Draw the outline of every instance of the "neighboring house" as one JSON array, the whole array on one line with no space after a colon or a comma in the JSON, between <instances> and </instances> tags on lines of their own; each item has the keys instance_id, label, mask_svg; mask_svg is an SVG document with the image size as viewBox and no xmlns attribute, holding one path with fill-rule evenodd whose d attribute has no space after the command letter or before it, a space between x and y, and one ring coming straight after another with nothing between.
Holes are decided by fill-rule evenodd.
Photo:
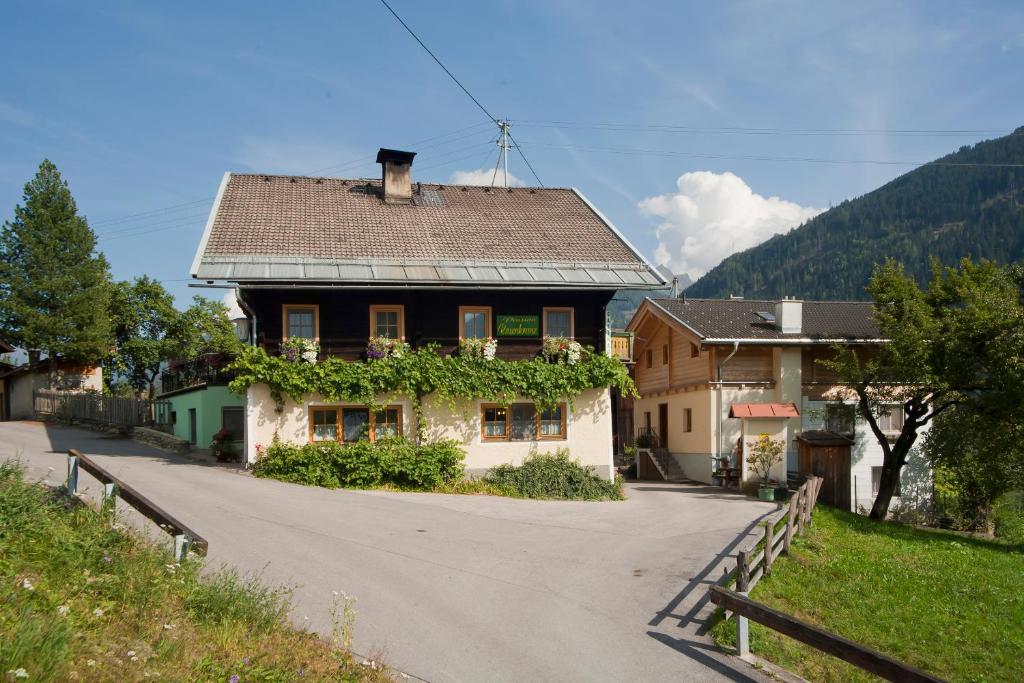
<instances>
[{"instance_id":1,"label":"neighboring house","mask_svg":"<svg viewBox=\"0 0 1024 683\"><path fill-rule=\"evenodd\" d=\"M33 363L27 363L14 367L0 365L0 391L3 397L0 401L0 420L13 420L32 419L35 415L33 400L33 391L50 388L50 369L48 359ZM91 366L60 360L57 366L57 384L56 389L64 391L89 391L102 392L103 388L102 368L98 366Z\"/></svg>"},{"instance_id":2,"label":"neighboring house","mask_svg":"<svg viewBox=\"0 0 1024 683\"><path fill-rule=\"evenodd\" d=\"M189 362L171 362L160 378L160 393L156 398L170 403L170 420L173 434L199 448L208 448L219 431L225 428L230 434L230 439L242 447L245 433L245 397L229 391L227 385L232 377L224 368L231 359L216 355Z\"/></svg>"},{"instance_id":3,"label":"neighboring house","mask_svg":"<svg viewBox=\"0 0 1024 683\"><path fill-rule=\"evenodd\" d=\"M747 461L750 443L765 432L786 443L787 458L773 472L774 479L785 482L787 471L821 474L831 471L828 501L848 509L870 508L877 488L884 455L866 422L856 417L853 397L839 388L835 375L815 361L831 357L834 343L876 348L882 343L870 302L805 302L793 299L772 300L645 299L626 329L634 333L635 379L641 398L634 402L634 419L639 432L656 445L654 464L663 476L712 483L713 473L734 466L743 482L754 478ZM916 452L903 473L904 495L923 495L928 474ZM879 423L894 439L902 427L902 406L896 405Z\"/></svg>"},{"instance_id":4,"label":"neighboring house","mask_svg":"<svg viewBox=\"0 0 1024 683\"><path fill-rule=\"evenodd\" d=\"M443 354L455 351L461 338L497 338L497 356L510 361L536 356L546 335L572 337L603 352L609 347L606 307L616 290L664 287L663 278L576 189L501 188L414 183L410 175L414 153L381 149L382 181L246 174L225 174L192 268L193 278L210 284L227 283L237 287L240 304L251 318L252 341L275 354L285 338L300 337L318 341L323 355L362 360L370 336L402 339L416 348L436 343ZM569 447L572 456L610 477L612 473L612 409L609 389L595 389L540 415L526 398L504 407L483 401L464 401L453 407L428 395L422 405L430 437L456 438L466 445L468 472L479 473L504 462L519 463L531 451ZM268 445L275 436L296 443L329 438L345 440L415 432L415 415L408 397L379 397L386 407L372 416L368 406L332 403L313 393L277 412L266 385L248 389L245 448L249 463L256 458L256 445Z\"/></svg>"}]
</instances>

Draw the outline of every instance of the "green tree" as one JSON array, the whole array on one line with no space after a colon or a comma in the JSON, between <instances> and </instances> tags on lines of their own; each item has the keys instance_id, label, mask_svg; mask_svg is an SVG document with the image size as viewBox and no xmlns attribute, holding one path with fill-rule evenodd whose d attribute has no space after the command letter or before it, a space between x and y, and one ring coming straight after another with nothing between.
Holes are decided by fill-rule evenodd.
<instances>
[{"instance_id":1,"label":"green tree","mask_svg":"<svg viewBox=\"0 0 1024 683\"><path fill-rule=\"evenodd\" d=\"M177 338L181 332L181 314L174 306L173 298L158 281L143 276L130 282L124 280L113 285L110 306L110 317L114 334L115 350L108 361L107 382L112 387L116 379L128 384L135 392L146 391L149 397L153 397L155 382L161 370L161 363L176 355L180 346Z\"/></svg>"},{"instance_id":2,"label":"green tree","mask_svg":"<svg viewBox=\"0 0 1024 683\"><path fill-rule=\"evenodd\" d=\"M176 340L178 345L176 351L177 357L185 359L194 359L206 354L218 353L223 354L234 354L241 350L242 345L237 336L234 325L230 318L227 307L222 303L198 295L193 297L193 304L181 314Z\"/></svg>"},{"instance_id":3,"label":"green tree","mask_svg":"<svg viewBox=\"0 0 1024 683\"><path fill-rule=\"evenodd\" d=\"M53 163L44 159L34 178L24 186L23 205L16 206L13 221L6 221L0 234L0 335L28 351L34 359L45 353L49 360L51 388L56 386L58 358L86 363L97 362L106 355L111 340L107 313L110 290L108 264L103 255L96 252L96 237L84 218L78 215L76 204L66 183Z\"/></svg>"},{"instance_id":4,"label":"green tree","mask_svg":"<svg viewBox=\"0 0 1024 683\"><path fill-rule=\"evenodd\" d=\"M895 261L876 268L868 289L875 302L875 313L882 337L887 340L877 351L852 347L838 348L834 359L822 363L836 371L843 384L856 395L858 415L868 424L885 455L879 488L870 517L885 518L903 466L923 427L951 409L970 413L975 421L987 416L989 429L997 429L1008 420L1021 421L1021 400L1024 396L1024 369L1021 365L1024 349L1024 311L1021 307L1021 276L1018 269L1002 267L986 261L976 264L965 258L958 268L944 268L933 262L933 279L926 293ZM878 418L889 411L893 403L903 406L904 422L897 439L892 444L878 425ZM940 430L941 442L952 448L948 430Z\"/></svg>"}]
</instances>

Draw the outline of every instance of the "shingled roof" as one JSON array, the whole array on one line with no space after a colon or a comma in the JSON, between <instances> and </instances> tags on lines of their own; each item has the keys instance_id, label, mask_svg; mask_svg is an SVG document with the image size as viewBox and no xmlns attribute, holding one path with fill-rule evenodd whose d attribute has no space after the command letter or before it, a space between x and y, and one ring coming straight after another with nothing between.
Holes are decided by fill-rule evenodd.
<instances>
[{"instance_id":1,"label":"shingled roof","mask_svg":"<svg viewBox=\"0 0 1024 683\"><path fill-rule=\"evenodd\" d=\"M391 205L381 200L381 181L230 173L225 175L192 268L192 276L201 280L220 280L253 285L292 282L335 284L389 284L622 288L650 288L664 285L663 278L576 189L530 188L498 188L414 183L412 203Z\"/></svg>"},{"instance_id":2,"label":"shingled roof","mask_svg":"<svg viewBox=\"0 0 1024 683\"><path fill-rule=\"evenodd\" d=\"M699 336L702 340L709 343L734 341L769 342L776 340L810 340L822 342L841 341L879 341L881 334L876 323L871 302L802 301L802 328L800 333L782 333L776 325L759 314L766 313L773 318L776 302L769 300L735 299L703 299L659 298L648 300Z\"/></svg>"}]
</instances>

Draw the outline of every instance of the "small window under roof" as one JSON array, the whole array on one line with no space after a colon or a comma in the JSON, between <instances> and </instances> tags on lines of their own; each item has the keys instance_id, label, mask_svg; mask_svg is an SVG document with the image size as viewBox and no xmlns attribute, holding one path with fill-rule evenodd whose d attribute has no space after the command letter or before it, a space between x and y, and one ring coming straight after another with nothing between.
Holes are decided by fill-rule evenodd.
<instances>
[{"instance_id":1,"label":"small window under roof","mask_svg":"<svg viewBox=\"0 0 1024 683\"><path fill-rule=\"evenodd\" d=\"M766 311L758 311L757 315L765 321L771 323L777 322L774 313Z\"/></svg>"}]
</instances>

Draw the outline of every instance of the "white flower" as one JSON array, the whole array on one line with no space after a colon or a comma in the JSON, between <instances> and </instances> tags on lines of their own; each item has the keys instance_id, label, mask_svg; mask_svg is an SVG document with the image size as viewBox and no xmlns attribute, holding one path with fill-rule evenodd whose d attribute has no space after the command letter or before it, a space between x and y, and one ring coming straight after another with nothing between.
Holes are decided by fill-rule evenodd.
<instances>
[{"instance_id":1,"label":"white flower","mask_svg":"<svg viewBox=\"0 0 1024 683\"><path fill-rule=\"evenodd\" d=\"M164 630L171 630L175 628L173 624L164 624L163 626Z\"/></svg>"},{"instance_id":2,"label":"white flower","mask_svg":"<svg viewBox=\"0 0 1024 683\"><path fill-rule=\"evenodd\" d=\"M318 356L317 351L311 349L303 352L302 354L302 358L305 362L310 363L316 363Z\"/></svg>"},{"instance_id":3,"label":"white flower","mask_svg":"<svg viewBox=\"0 0 1024 683\"><path fill-rule=\"evenodd\" d=\"M17 679L25 679L29 678L28 672L23 668L19 667L18 669L10 670L7 672L10 677Z\"/></svg>"},{"instance_id":4,"label":"white flower","mask_svg":"<svg viewBox=\"0 0 1024 683\"><path fill-rule=\"evenodd\" d=\"M133 650L129 650L127 653L127 656L132 657L134 657L136 654L137 653Z\"/></svg>"},{"instance_id":5,"label":"white flower","mask_svg":"<svg viewBox=\"0 0 1024 683\"><path fill-rule=\"evenodd\" d=\"M34 586L29 579L24 579L22 583L22 588L26 590L32 591L34 590Z\"/></svg>"},{"instance_id":6,"label":"white flower","mask_svg":"<svg viewBox=\"0 0 1024 683\"><path fill-rule=\"evenodd\" d=\"M69 612L69 606L67 605L62 605L57 608L57 610L59 615L62 616L66 616Z\"/></svg>"},{"instance_id":7,"label":"white flower","mask_svg":"<svg viewBox=\"0 0 1024 683\"><path fill-rule=\"evenodd\" d=\"M88 659L86 663L88 667L93 667L96 665L96 661L92 659Z\"/></svg>"},{"instance_id":8,"label":"white flower","mask_svg":"<svg viewBox=\"0 0 1024 683\"><path fill-rule=\"evenodd\" d=\"M103 616L104 612L101 608L95 608L93 611L93 615L97 617L99 617Z\"/></svg>"},{"instance_id":9,"label":"white flower","mask_svg":"<svg viewBox=\"0 0 1024 683\"><path fill-rule=\"evenodd\" d=\"M165 568L169 574L174 574L176 571L177 566L174 564L166 564Z\"/></svg>"},{"instance_id":10,"label":"white flower","mask_svg":"<svg viewBox=\"0 0 1024 683\"><path fill-rule=\"evenodd\" d=\"M139 657L137 656L133 656L130 658L132 662L137 662L139 661Z\"/></svg>"}]
</instances>

